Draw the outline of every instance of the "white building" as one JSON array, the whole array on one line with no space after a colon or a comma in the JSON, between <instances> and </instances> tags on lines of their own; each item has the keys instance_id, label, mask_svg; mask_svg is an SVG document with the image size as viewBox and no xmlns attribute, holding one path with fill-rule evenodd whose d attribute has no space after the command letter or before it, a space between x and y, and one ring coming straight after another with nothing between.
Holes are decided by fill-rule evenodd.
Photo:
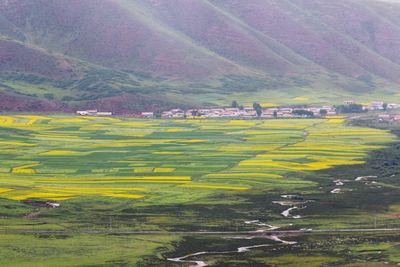
<instances>
[{"instance_id":1,"label":"white building","mask_svg":"<svg viewBox=\"0 0 400 267\"><path fill-rule=\"evenodd\" d=\"M111 116L114 114L111 112L100 112L96 110L84 110L82 111L76 111L77 114L83 116Z\"/></svg>"},{"instance_id":2,"label":"white building","mask_svg":"<svg viewBox=\"0 0 400 267\"><path fill-rule=\"evenodd\" d=\"M150 118L154 117L154 112L142 112L141 115L143 117Z\"/></svg>"},{"instance_id":3,"label":"white building","mask_svg":"<svg viewBox=\"0 0 400 267\"><path fill-rule=\"evenodd\" d=\"M368 106L368 109L373 110L383 110L384 108L384 102L378 101L373 101L375 102L371 102Z\"/></svg>"}]
</instances>

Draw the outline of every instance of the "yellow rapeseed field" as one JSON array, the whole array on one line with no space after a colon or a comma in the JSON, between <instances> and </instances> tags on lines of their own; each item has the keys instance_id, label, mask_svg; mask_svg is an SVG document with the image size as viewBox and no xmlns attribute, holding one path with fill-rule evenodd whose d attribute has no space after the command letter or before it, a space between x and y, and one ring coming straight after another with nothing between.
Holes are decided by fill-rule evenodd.
<instances>
[{"instance_id":1,"label":"yellow rapeseed field","mask_svg":"<svg viewBox=\"0 0 400 267\"><path fill-rule=\"evenodd\" d=\"M9 197L10 199L17 200L37 199L59 200L66 200L71 198L75 196L74 195L62 194L55 193L41 192L32 192L34 193L30 193L23 195L17 195Z\"/></svg>"},{"instance_id":2,"label":"yellow rapeseed field","mask_svg":"<svg viewBox=\"0 0 400 267\"><path fill-rule=\"evenodd\" d=\"M367 153L395 139L388 131L346 126L342 116L332 116L325 119L229 120L196 119L178 120L147 120L116 118L91 117L22 115L18 116L0 116L0 128L10 133L0 137L0 154L5 155L0 163L0 193L2 197L14 200L38 199L63 201L81 197L95 197L122 198L141 201L149 201L173 194L188 194L195 199L197 189L202 196L217 190L225 190L236 191L266 189L287 184L296 187L307 185L304 181L294 178L296 173L307 172L329 168L340 165L362 164Z\"/></svg>"},{"instance_id":3,"label":"yellow rapeseed field","mask_svg":"<svg viewBox=\"0 0 400 267\"><path fill-rule=\"evenodd\" d=\"M171 173L175 171L177 169L173 168L159 167L158 168L154 168L153 172L158 173Z\"/></svg>"},{"instance_id":4,"label":"yellow rapeseed field","mask_svg":"<svg viewBox=\"0 0 400 267\"><path fill-rule=\"evenodd\" d=\"M306 101L310 99L306 97L299 96L299 97L292 98L293 100L298 101Z\"/></svg>"},{"instance_id":5,"label":"yellow rapeseed field","mask_svg":"<svg viewBox=\"0 0 400 267\"><path fill-rule=\"evenodd\" d=\"M12 168L12 173L27 174L33 174L37 172L33 169L32 168L40 165L40 163L35 163L31 164L22 166L19 166Z\"/></svg>"},{"instance_id":6,"label":"yellow rapeseed field","mask_svg":"<svg viewBox=\"0 0 400 267\"><path fill-rule=\"evenodd\" d=\"M48 151L40 153L40 155L56 156L63 155L61 156L69 155L86 154L78 151L64 150L51 150L49 151Z\"/></svg>"},{"instance_id":7,"label":"yellow rapeseed field","mask_svg":"<svg viewBox=\"0 0 400 267\"><path fill-rule=\"evenodd\" d=\"M3 193L8 192L13 190L14 189L4 188L0 188L0 194Z\"/></svg>"}]
</instances>

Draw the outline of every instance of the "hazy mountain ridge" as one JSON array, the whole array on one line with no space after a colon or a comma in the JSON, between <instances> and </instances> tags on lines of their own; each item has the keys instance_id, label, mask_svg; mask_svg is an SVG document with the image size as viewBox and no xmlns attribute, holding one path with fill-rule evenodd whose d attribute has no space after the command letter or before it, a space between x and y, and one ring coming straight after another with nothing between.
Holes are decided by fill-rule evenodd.
<instances>
[{"instance_id":1,"label":"hazy mountain ridge","mask_svg":"<svg viewBox=\"0 0 400 267\"><path fill-rule=\"evenodd\" d=\"M336 101L348 95L364 93L394 97L400 80L400 8L398 4L374 1L348 0L331 1L325 0L255 0L249 1L231 0L44 0L0 0L0 76L4 93L22 97L27 96L56 103L55 107L94 105L99 102L108 104L115 110L136 110L142 108L140 103L131 103L139 100L153 107L157 105L200 105L204 103L228 103L230 98L236 97L245 101L257 98L265 92L265 98L278 98L302 95L311 95L310 102ZM318 92L331 91L331 96L318 97ZM184 92L188 96L183 104L180 96ZM236 93L245 91L252 92L246 95Z\"/></svg>"}]
</instances>

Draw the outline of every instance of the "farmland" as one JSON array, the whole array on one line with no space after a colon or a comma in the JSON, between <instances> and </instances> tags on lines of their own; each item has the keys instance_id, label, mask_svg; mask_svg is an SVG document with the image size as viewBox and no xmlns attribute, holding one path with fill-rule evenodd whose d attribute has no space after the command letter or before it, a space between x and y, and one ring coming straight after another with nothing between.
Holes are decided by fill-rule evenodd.
<instances>
[{"instance_id":1,"label":"farmland","mask_svg":"<svg viewBox=\"0 0 400 267\"><path fill-rule=\"evenodd\" d=\"M82 197L122 198L133 199L140 205L163 204L177 204L195 201L221 190L239 191L250 190L255 187L277 188L309 186L309 182L293 178L284 178L290 173L324 169L339 165L362 164L365 153L370 150L379 148L378 144L393 138L385 131L342 126L342 118L332 118L325 120L294 120L254 121L234 120L228 121L202 120L151 121L108 118L47 117L46 116L0 116L0 155L2 159L0 186L1 197L12 200L40 199L58 201L66 201Z\"/></svg>"},{"instance_id":2,"label":"farmland","mask_svg":"<svg viewBox=\"0 0 400 267\"><path fill-rule=\"evenodd\" d=\"M365 174L353 166L369 165L367 154L383 149L385 145L397 139L390 131L347 125L342 117L330 117L323 119L268 120L215 120L207 119L151 120L99 117L78 117L62 115L0 115L0 228L11 230L25 229L36 230L76 230L97 229L177 231L196 230L254 230L253 226L242 222L250 219L267 220L271 224L287 227L295 222L294 228L312 226L321 229L329 227L357 227L371 223L368 205L387 206L389 202L384 198L393 197L385 191L385 196L371 204L351 195L329 193L333 180L339 176L370 175L373 170L365 169ZM81 253L93 256L84 264L101 264L98 260L103 247L94 253L89 248L106 240L104 236L67 235L67 237L7 234L1 239L14 244L27 240L31 247L25 247L29 254L36 250L36 244L43 249L51 249L52 245L70 247L79 243L84 244ZM182 235L160 237L131 237L124 248L137 251L134 256L123 250L119 255L103 254L108 260L118 258L131 265L151 255L159 260L182 239ZM304 202L313 201L308 209L279 201L281 194L301 194ZM395 223L391 214L395 214L399 208L394 204L383 210L376 208L375 213L382 219L377 223ZM350 182L343 192L363 192L370 189L359 183ZM60 207L52 209L33 206L34 201L50 201L59 203ZM8 253L6 249L0 262L9 265L21 252ZM110 249L118 250L119 236L109 236ZM303 216L281 215L281 211L292 206L294 214L301 212ZM50 264L51 258L32 256L40 264ZM147 251L141 251L136 242L147 242ZM18 263L27 264L33 260L27 256ZM343 201L348 201L342 213L335 207L341 207ZM381 190L397 187L382 184ZM332 210L338 213L332 218ZM70 250L74 256L80 253ZM334 176L330 172L336 170Z\"/></svg>"}]
</instances>

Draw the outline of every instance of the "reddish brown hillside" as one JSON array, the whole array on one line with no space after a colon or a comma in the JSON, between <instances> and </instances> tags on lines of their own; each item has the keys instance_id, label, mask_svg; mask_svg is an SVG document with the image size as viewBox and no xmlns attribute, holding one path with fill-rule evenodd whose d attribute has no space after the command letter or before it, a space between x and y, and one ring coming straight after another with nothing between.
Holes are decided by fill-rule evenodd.
<instances>
[{"instance_id":1,"label":"reddish brown hillside","mask_svg":"<svg viewBox=\"0 0 400 267\"><path fill-rule=\"evenodd\" d=\"M4 86L0 89L34 97L63 102L73 105L105 103L110 109L127 110L152 106L151 101L165 105L187 102L201 105L230 102L231 98L240 97L243 102L250 102L260 97L267 101L282 102L282 97L290 101L298 96L316 101L331 102L358 95L386 96L388 100L399 96L396 91L400 86L400 3L372 0L131 0L0 0L0 83L13 87Z\"/></svg>"},{"instance_id":2,"label":"reddish brown hillside","mask_svg":"<svg viewBox=\"0 0 400 267\"><path fill-rule=\"evenodd\" d=\"M75 77L74 68L69 62L61 56L52 56L43 51L18 42L0 39L0 72L19 72L39 75L57 79L66 79Z\"/></svg>"},{"instance_id":3,"label":"reddish brown hillside","mask_svg":"<svg viewBox=\"0 0 400 267\"><path fill-rule=\"evenodd\" d=\"M400 36L399 20L393 11L400 8L374 1L340 0L336 1L320 0L254 0L250 1L232 0L85 0L36 0L8 0L0 3L1 18L0 22L2 34L36 46L110 68L127 69L165 76L173 76L189 80L201 80L233 73L247 75L253 72L272 74L299 73L325 69L354 78L369 75L374 75L399 82L400 64L399 48Z\"/></svg>"},{"instance_id":4,"label":"reddish brown hillside","mask_svg":"<svg viewBox=\"0 0 400 267\"><path fill-rule=\"evenodd\" d=\"M332 71L355 78L369 73L399 82L400 67L384 57L384 54L373 49L370 44L371 34L368 30L360 30L368 25L371 29L381 27L383 31L393 31L392 25L385 23L378 25L383 19L371 12L366 6L347 1L297 0L272 0L268 1L256 0L246 2L238 0L223 0L223 6L244 22L268 36L278 41L304 57ZM400 38L400 32L392 32L391 35ZM386 40L382 35L381 40ZM363 38L365 42L359 42Z\"/></svg>"},{"instance_id":5,"label":"reddish brown hillside","mask_svg":"<svg viewBox=\"0 0 400 267\"><path fill-rule=\"evenodd\" d=\"M26 96L17 95L10 93L0 92L0 112L8 112L13 111L11 112L25 111L40 112L44 111L51 112L60 111L64 111L71 112L72 110L63 104L48 101ZM1 89L1 84L0 87Z\"/></svg>"},{"instance_id":6,"label":"reddish brown hillside","mask_svg":"<svg viewBox=\"0 0 400 267\"><path fill-rule=\"evenodd\" d=\"M122 1L100 0L60 0L56 1L42 0L33 1L29 0L21 0L3 3L0 9L5 17L21 31L25 33L24 41L90 62L113 68L119 68L156 73L160 75L172 75L180 77L194 79L217 75L238 68L227 60L208 53L206 49L203 50L177 34L169 32L155 21L149 21L148 17L134 6L127 5Z\"/></svg>"},{"instance_id":7,"label":"reddish brown hillside","mask_svg":"<svg viewBox=\"0 0 400 267\"><path fill-rule=\"evenodd\" d=\"M258 33L220 8L218 6L206 1L190 0L178 0L164 1L156 0L150 1L142 0L141 3L156 17L161 21L167 22L169 27L185 34L198 43L212 51L224 57L242 64L262 69L274 73L290 72L299 70L299 66L306 66L311 67L309 62L293 53L281 44Z\"/></svg>"}]
</instances>

